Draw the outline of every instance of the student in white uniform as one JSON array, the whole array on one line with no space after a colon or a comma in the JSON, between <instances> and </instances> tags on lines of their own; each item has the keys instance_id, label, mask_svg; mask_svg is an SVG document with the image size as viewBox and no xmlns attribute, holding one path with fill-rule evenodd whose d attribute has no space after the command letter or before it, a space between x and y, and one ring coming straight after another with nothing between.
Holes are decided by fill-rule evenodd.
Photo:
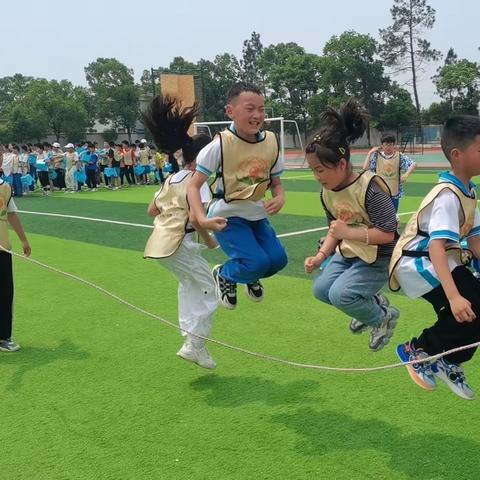
<instances>
[{"instance_id":1,"label":"student in white uniform","mask_svg":"<svg viewBox=\"0 0 480 480\"><path fill-rule=\"evenodd\" d=\"M189 208L187 200L187 187L190 182L196 166L196 157L200 150L211 141L207 135L188 136L188 130L197 113L197 105L182 109L177 100L169 97L158 96L152 101L148 110L143 116L144 124L150 131L158 148L167 153L182 149L183 153L183 170L170 176L154 197L148 208L148 214L155 217L154 230L145 247L144 258L158 259L163 266L172 272L179 282L178 291L178 302L179 322L185 341L177 355L204 368L214 369L216 365L205 346L205 340L194 335L209 336L211 332L213 317L218 305L216 298L214 280L207 261L200 255L202 247L197 240L198 233L209 248L214 248L218 245L208 232L198 227L194 228L189 219ZM210 199L210 194L207 184L201 193L202 203L207 204Z\"/></svg>"},{"instance_id":2,"label":"student in white uniform","mask_svg":"<svg viewBox=\"0 0 480 480\"><path fill-rule=\"evenodd\" d=\"M473 399L475 394L466 379L462 364L472 359L476 350L472 348L448 355L439 359L432 364L420 360L448 350L480 341L480 283L466 265L472 256L480 258L480 214L477 207L477 196L471 178L480 174L480 118L472 116L453 116L446 122L441 141L443 152L451 164L452 171L442 173L438 183L424 199L419 209L407 225L395 248L390 265L390 286L392 290L402 289L406 295L412 298L422 297L432 305L437 317L436 322L411 340L397 347L397 354L403 362L420 361L406 366L413 381L423 389L432 390L436 389L436 377L444 381L453 392L464 399ZM466 238L469 250L462 250L461 243Z\"/></svg>"}]
</instances>

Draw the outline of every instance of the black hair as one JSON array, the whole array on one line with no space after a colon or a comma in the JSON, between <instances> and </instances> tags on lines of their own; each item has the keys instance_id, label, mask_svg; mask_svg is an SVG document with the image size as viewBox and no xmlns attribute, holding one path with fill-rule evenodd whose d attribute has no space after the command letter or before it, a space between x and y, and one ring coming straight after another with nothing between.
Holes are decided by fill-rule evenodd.
<instances>
[{"instance_id":1,"label":"black hair","mask_svg":"<svg viewBox=\"0 0 480 480\"><path fill-rule=\"evenodd\" d=\"M44 144L42 143L38 143L34 145L36 146L34 147L40 148L38 149L44 150L45 148L44 149Z\"/></svg>"},{"instance_id":2,"label":"black hair","mask_svg":"<svg viewBox=\"0 0 480 480\"><path fill-rule=\"evenodd\" d=\"M227 95L227 104L230 103L242 93L245 92L251 92L259 95L263 95L260 89L255 85L251 83L241 81L234 84L230 89Z\"/></svg>"},{"instance_id":3,"label":"black hair","mask_svg":"<svg viewBox=\"0 0 480 480\"><path fill-rule=\"evenodd\" d=\"M52 148L52 145L51 144L47 142L43 142L44 149L45 148Z\"/></svg>"},{"instance_id":4,"label":"black hair","mask_svg":"<svg viewBox=\"0 0 480 480\"><path fill-rule=\"evenodd\" d=\"M146 128L151 132L153 139L159 150L168 154L169 158L172 158L175 151L182 149L185 165L194 162L200 150L211 141L210 137L204 134L197 134L192 137L187 133L190 127L198 113L198 102L189 107L182 107L179 99L166 95L158 95L151 102L146 111L142 113L143 122Z\"/></svg>"},{"instance_id":5,"label":"black hair","mask_svg":"<svg viewBox=\"0 0 480 480\"><path fill-rule=\"evenodd\" d=\"M346 104L341 107L338 111L330 107L320 115L320 129L311 139L306 148L306 154L310 154L314 153L322 164L326 166L337 166L343 157L348 163L350 160L350 143L361 137L365 131L367 127L368 114L363 108L355 99L351 98Z\"/></svg>"},{"instance_id":6,"label":"black hair","mask_svg":"<svg viewBox=\"0 0 480 480\"><path fill-rule=\"evenodd\" d=\"M115 148L115 143L114 141L110 141L109 143L108 141L109 147L113 148L114 146Z\"/></svg>"},{"instance_id":7,"label":"black hair","mask_svg":"<svg viewBox=\"0 0 480 480\"><path fill-rule=\"evenodd\" d=\"M95 143L88 143L87 148L96 148Z\"/></svg>"},{"instance_id":8,"label":"black hair","mask_svg":"<svg viewBox=\"0 0 480 480\"><path fill-rule=\"evenodd\" d=\"M467 148L474 142L476 136L480 135L480 118L476 116L464 115L451 116L446 122L441 137L441 145L443 152L449 161L451 161L450 156L453 149L457 148L463 150Z\"/></svg>"},{"instance_id":9,"label":"black hair","mask_svg":"<svg viewBox=\"0 0 480 480\"><path fill-rule=\"evenodd\" d=\"M122 143L122 145L125 145L130 146L130 142L127 140L123 140Z\"/></svg>"},{"instance_id":10,"label":"black hair","mask_svg":"<svg viewBox=\"0 0 480 480\"><path fill-rule=\"evenodd\" d=\"M386 133L381 136L381 143L396 143L396 138L394 134L392 134Z\"/></svg>"}]
</instances>

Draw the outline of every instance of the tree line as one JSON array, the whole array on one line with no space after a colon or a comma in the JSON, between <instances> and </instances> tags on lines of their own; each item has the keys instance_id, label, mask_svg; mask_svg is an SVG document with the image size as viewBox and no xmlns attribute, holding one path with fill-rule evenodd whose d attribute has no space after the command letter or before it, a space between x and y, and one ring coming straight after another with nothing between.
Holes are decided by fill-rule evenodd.
<instances>
[{"instance_id":1,"label":"tree line","mask_svg":"<svg viewBox=\"0 0 480 480\"><path fill-rule=\"evenodd\" d=\"M240 59L230 53L219 54L212 60L201 59L195 63L180 57L173 58L169 65L143 71L140 82L136 84L133 71L114 58L99 58L84 68L88 87L75 86L68 80L59 81L34 78L18 74L0 79L0 137L16 140L39 140L49 133L75 141L83 138L96 120L110 127L104 134L107 140L114 139L119 128L130 137L139 118L141 95L151 95L159 89L157 72L194 74L200 80L204 121L224 119L224 101L229 87L238 80L250 81L258 85L265 93L267 114L297 120L305 132L315 128L319 113L327 106L338 106L352 96L361 100L370 113L371 126L383 130L422 124L441 124L451 113L467 113L477 115L480 98L480 65L475 61L459 58L452 47L447 53L432 80L435 89L441 100L422 109L417 84L427 63L440 61L443 55L424 38L426 31L434 28L436 11L424 0L394 0L391 10L392 24L378 31L378 38L351 30L332 36L326 43L321 54L310 53L294 42L281 43L263 46L260 34L254 31L244 43ZM394 80L400 72L409 81L402 85Z\"/></svg>"}]
</instances>

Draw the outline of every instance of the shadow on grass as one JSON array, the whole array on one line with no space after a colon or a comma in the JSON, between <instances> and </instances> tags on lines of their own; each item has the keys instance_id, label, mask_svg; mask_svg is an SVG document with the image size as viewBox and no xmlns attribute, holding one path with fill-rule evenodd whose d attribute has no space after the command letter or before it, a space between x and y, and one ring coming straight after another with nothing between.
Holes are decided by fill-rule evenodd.
<instances>
[{"instance_id":1,"label":"shadow on grass","mask_svg":"<svg viewBox=\"0 0 480 480\"><path fill-rule=\"evenodd\" d=\"M479 443L468 439L449 435L426 433L405 433L397 427L380 420L359 420L345 414L333 411L318 411L306 406L295 413L278 414L271 417L274 423L283 425L302 437L295 449L301 454L307 456L321 456L338 450L345 451L345 461L348 462L349 451L354 452L356 457L361 449L378 451L380 455L389 455L388 465L391 469L412 479L456 480L463 479L478 479L480 470ZM375 466L373 461L370 466L369 474L375 475Z\"/></svg>"},{"instance_id":2,"label":"shadow on grass","mask_svg":"<svg viewBox=\"0 0 480 480\"><path fill-rule=\"evenodd\" d=\"M230 408L256 403L262 403L269 406L284 405L296 405L303 403L319 402L319 395L312 396L312 392L318 388L319 384L313 381L303 380L280 384L268 379L255 376L223 376L212 374L197 379L191 382L192 388L197 391L207 392L206 403L211 406Z\"/></svg>"},{"instance_id":3,"label":"shadow on grass","mask_svg":"<svg viewBox=\"0 0 480 480\"><path fill-rule=\"evenodd\" d=\"M37 347L31 347L25 348L18 352L1 354L1 364L6 365L13 365L17 367L10 382L6 387L7 390L16 391L20 389L25 375L35 369L41 368L57 361L76 361L88 358L89 354L79 348L69 341L64 340L56 347L49 348Z\"/></svg>"}]
</instances>

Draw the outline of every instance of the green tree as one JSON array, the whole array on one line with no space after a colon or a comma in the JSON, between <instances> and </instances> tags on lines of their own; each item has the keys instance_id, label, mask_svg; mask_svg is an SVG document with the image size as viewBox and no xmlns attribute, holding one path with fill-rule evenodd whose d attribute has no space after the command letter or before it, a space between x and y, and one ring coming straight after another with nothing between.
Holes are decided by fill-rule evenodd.
<instances>
[{"instance_id":1,"label":"green tree","mask_svg":"<svg viewBox=\"0 0 480 480\"><path fill-rule=\"evenodd\" d=\"M369 35L360 34L354 31L347 31L338 36L333 36L326 44L323 51L324 55L323 63L324 67L321 78L322 90L332 95L343 102L349 97L355 97L361 101L374 119L378 114L384 98L387 94L390 82L384 73L383 63L377 57L377 42ZM368 127L367 131L368 141L370 145L370 130Z\"/></svg>"},{"instance_id":2,"label":"green tree","mask_svg":"<svg viewBox=\"0 0 480 480\"><path fill-rule=\"evenodd\" d=\"M425 63L437 60L441 57L440 52L432 48L429 42L422 37L424 30L432 28L435 22L435 10L427 4L425 0L394 0L394 4L391 10L393 25L379 31L382 42L380 46L380 52L387 66L396 68L395 72L411 71L411 84L413 89L416 109L418 114L420 113L420 104L417 86L418 75Z\"/></svg>"},{"instance_id":3,"label":"green tree","mask_svg":"<svg viewBox=\"0 0 480 480\"><path fill-rule=\"evenodd\" d=\"M86 105L87 101L84 89L74 86L67 80L58 81L54 80L37 79L29 82L27 89L22 98L11 104L6 113L7 129L12 138L18 141L39 140L49 133L53 133L58 142L63 135L73 142L85 136L86 129L90 121Z\"/></svg>"},{"instance_id":4,"label":"green tree","mask_svg":"<svg viewBox=\"0 0 480 480\"><path fill-rule=\"evenodd\" d=\"M130 140L139 116L139 100L140 88L134 83L133 71L117 60L113 58L98 58L97 60L89 64L85 69L86 78L94 96L98 121L109 124L115 128L119 127L124 128Z\"/></svg>"},{"instance_id":5,"label":"green tree","mask_svg":"<svg viewBox=\"0 0 480 480\"><path fill-rule=\"evenodd\" d=\"M437 102L432 103L428 108L422 111L422 123L427 125L430 124L436 125L440 125L444 124L447 119L451 114L451 107L448 101L444 101L439 103Z\"/></svg>"},{"instance_id":6,"label":"green tree","mask_svg":"<svg viewBox=\"0 0 480 480\"><path fill-rule=\"evenodd\" d=\"M465 114L478 115L478 105L480 101L480 65L474 62L464 59L459 60L455 57L441 67L434 79L439 96L448 103L452 113L461 113Z\"/></svg>"},{"instance_id":7,"label":"green tree","mask_svg":"<svg viewBox=\"0 0 480 480\"><path fill-rule=\"evenodd\" d=\"M242 80L255 84L266 94L265 87L265 80L262 69L260 68L259 61L263 52L263 46L260 39L260 34L253 31L250 39L243 41L242 57L240 61L240 65L242 70Z\"/></svg>"},{"instance_id":8,"label":"green tree","mask_svg":"<svg viewBox=\"0 0 480 480\"><path fill-rule=\"evenodd\" d=\"M394 82L389 89L388 97L384 105L381 106L376 126L382 130L387 129L391 130L403 126L410 126L416 123L417 117L417 113L409 92Z\"/></svg>"},{"instance_id":9,"label":"green tree","mask_svg":"<svg viewBox=\"0 0 480 480\"><path fill-rule=\"evenodd\" d=\"M12 76L0 78L0 118L3 118L7 109L13 102L17 102L24 97L29 85L34 79L31 77L26 77L20 74L16 74Z\"/></svg>"}]
</instances>

